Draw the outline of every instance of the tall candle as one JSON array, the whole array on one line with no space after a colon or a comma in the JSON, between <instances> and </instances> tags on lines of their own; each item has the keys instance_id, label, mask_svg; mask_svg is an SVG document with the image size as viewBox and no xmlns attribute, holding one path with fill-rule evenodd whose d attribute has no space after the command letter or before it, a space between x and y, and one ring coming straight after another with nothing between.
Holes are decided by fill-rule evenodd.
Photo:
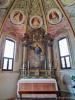
<instances>
[{"instance_id":1,"label":"tall candle","mask_svg":"<svg viewBox=\"0 0 75 100\"><path fill-rule=\"evenodd\" d=\"M46 68L46 58L45 60L45 70Z\"/></svg>"},{"instance_id":2,"label":"tall candle","mask_svg":"<svg viewBox=\"0 0 75 100\"><path fill-rule=\"evenodd\" d=\"M29 68L29 59L28 61L28 70Z\"/></svg>"},{"instance_id":3,"label":"tall candle","mask_svg":"<svg viewBox=\"0 0 75 100\"><path fill-rule=\"evenodd\" d=\"M24 63L23 65L23 70L24 68Z\"/></svg>"}]
</instances>

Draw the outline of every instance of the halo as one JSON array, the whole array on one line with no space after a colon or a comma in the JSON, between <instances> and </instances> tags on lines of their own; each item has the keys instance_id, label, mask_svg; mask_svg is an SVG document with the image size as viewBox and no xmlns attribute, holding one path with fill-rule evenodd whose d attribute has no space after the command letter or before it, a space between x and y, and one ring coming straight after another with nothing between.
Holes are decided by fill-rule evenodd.
<instances>
[{"instance_id":1,"label":"halo","mask_svg":"<svg viewBox=\"0 0 75 100\"><path fill-rule=\"evenodd\" d=\"M62 19L62 14L58 8L52 8L49 12L48 10L47 19L50 24L58 24ZM53 13L53 14L52 15L52 13Z\"/></svg>"},{"instance_id":2,"label":"halo","mask_svg":"<svg viewBox=\"0 0 75 100\"><path fill-rule=\"evenodd\" d=\"M39 16L32 16L30 19L30 26L35 29L36 29L40 28L43 24L42 18Z\"/></svg>"},{"instance_id":3,"label":"halo","mask_svg":"<svg viewBox=\"0 0 75 100\"><path fill-rule=\"evenodd\" d=\"M0 8L4 8L8 7L8 6L10 2L10 0L9 0L4 0L0 1ZM3 2L5 1L5 3Z\"/></svg>"},{"instance_id":4,"label":"halo","mask_svg":"<svg viewBox=\"0 0 75 100\"><path fill-rule=\"evenodd\" d=\"M26 17L22 11L20 10L13 10L11 14L10 15L10 19L13 24L19 24L17 25L22 24L23 24L24 20L25 22L25 17Z\"/></svg>"},{"instance_id":5,"label":"halo","mask_svg":"<svg viewBox=\"0 0 75 100\"><path fill-rule=\"evenodd\" d=\"M62 5L68 5L69 6L74 4L75 2L75 0L62 0L60 1L64 4Z\"/></svg>"}]
</instances>

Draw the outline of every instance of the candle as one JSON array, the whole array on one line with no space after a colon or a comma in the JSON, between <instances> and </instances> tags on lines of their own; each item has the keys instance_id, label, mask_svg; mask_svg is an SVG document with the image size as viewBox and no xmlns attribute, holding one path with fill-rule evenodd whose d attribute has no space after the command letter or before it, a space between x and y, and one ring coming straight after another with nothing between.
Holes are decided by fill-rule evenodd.
<instances>
[{"instance_id":1,"label":"candle","mask_svg":"<svg viewBox=\"0 0 75 100\"><path fill-rule=\"evenodd\" d=\"M46 68L46 58L45 60L45 70Z\"/></svg>"},{"instance_id":2,"label":"candle","mask_svg":"<svg viewBox=\"0 0 75 100\"><path fill-rule=\"evenodd\" d=\"M28 61L28 70L29 68L29 59Z\"/></svg>"},{"instance_id":3,"label":"candle","mask_svg":"<svg viewBox=\"0 0 75 100\"><path fill-rule=\"evenodd\" d=\"M23 65L23 70L24 68L24 63Z\"/></svg>"}]
</instances>

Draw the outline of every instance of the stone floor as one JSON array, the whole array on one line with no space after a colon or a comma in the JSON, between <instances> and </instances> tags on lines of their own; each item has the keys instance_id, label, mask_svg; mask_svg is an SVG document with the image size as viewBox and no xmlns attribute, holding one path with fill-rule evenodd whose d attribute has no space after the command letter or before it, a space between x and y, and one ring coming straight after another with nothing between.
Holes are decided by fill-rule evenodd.
<instances>
[{"instance_id":1,"label":"stone floor","mask_svg":"<svg viewBox=\"0 0 75 100\"><path fill-rule=\"evenodd\" d=\"M24 98L20 100L58 100L54 98L37 98L33 99L35 98L29 99L31 98L27 99L29 98ZM21 99L17 99L15 100L19 100Z\"/></svg>"},{"instance_id":2,"label":"stone floor","mask_svg":"<svg viewBox=\"0 0 75 100\"><path fill-rule=\"evenodd\" d=\"M75 100L75 98L63 97L60 97L56 98L25 98L21 99L17 98L17 99L12 98L10 99L5 99L8 100Z\"/></svg>"},{"instance_id":3,"label":"stone floor","mask_svg":"<svg viewBox=\"0 0 75 100\"><path fill-rule=\"evenodd\" d=\"M75 98L73 99L66 97L61 97L57 98L24 98L20 100L75 100ZM17 99L15 100L19 100L21 99Z\"/></svg>"}]
</instances>

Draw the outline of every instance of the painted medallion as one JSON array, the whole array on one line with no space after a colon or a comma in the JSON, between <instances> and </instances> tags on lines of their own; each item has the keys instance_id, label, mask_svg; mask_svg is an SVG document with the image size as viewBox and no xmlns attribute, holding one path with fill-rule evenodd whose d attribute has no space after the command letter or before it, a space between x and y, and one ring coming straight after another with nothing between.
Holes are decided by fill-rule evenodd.
<instances>
[{"instance_id":1,"label":"painted medallion","mask_svg":"<svg viewBox=\"0 0 75 100\"><path fill-rule=\"evenodd\" d=\"M41 27L43 23L42 18L39 16L33 16L32 18L31 16L30 22L30 26L35 29L37 29Z\"/></svg>"},{"instance_id":2,"label":"painted medallion","mask_svg":"<svg viewBox=\"0 0 75 100\"><path fill-rule=\"evenodd\" d=\"M47 17L47 19L50 24L58 24L62 19L62 15L59 9L55 8L53 8L48 12Z\"/></svg>"},{"instance_id":3,"label":"painted medallion","mask_svg":"<svg viewBox=\"0 0 75 100\"><path fill-rule=\"evenodd\" d=\"M19 24L17 25L22 24L23 24L25 20L25 16L23 12L20 10L13 10L11 14L10 15L10 19L13 24Z\"/></svg>"}]
</instances>

